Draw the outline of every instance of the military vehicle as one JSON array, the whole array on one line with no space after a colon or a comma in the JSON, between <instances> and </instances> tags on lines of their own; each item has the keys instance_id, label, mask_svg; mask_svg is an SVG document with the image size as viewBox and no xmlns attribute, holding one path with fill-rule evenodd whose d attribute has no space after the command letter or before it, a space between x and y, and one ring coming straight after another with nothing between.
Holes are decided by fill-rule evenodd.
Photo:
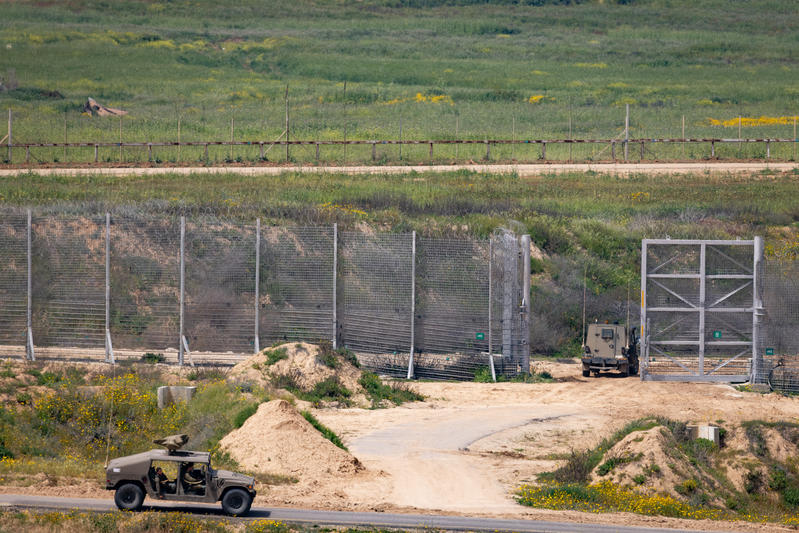
<instances>
[{"instance_id":1,"label":"military vehicle","mask_svg":"<svg viewBox=\"0 0 799 533\"><path fill-rule=\"evenodd\" d=\"M616 324L602 324L594 323L589 325L583 346L582 367L582 375L588 378L592 372L595 376L604 371L618 371L627 376L636 375L639 369L638 352L638 340L635 328L631 329L628 335L626 326Z\"/></svg>"},{"instance_id":2,"label":"military vehicle","mask_svg":"<svg viewBox=\"0 0 799 533\"><path fill-rule=\"evenodd\" d=\"M241 516L248 513L256 494L254 478L243 474L211 468L209 452L177 450L173 445L166 449L156 449L111 460L106 469L106 489L115 491L115 503L120 510L136 511L141 509L145 497L169 501L213 503L220 501L224 512L234 516Z\"/></svg>"}]
</instances>

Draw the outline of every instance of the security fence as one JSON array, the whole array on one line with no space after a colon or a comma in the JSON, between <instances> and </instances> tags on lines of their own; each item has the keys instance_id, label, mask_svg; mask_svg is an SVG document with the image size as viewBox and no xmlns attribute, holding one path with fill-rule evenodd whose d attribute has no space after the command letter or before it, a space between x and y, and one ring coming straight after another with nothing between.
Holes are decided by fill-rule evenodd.
<instances>
[{"instance_id":1,"label":"security fence","mask_svg":"<svg viewBox=\"0 0 799 533\"><path fill-rule=\"evenodd\" d=\"M353 350L368 369L404 377L471 379L479 366L508 376L529 369L529 302L522 296L530 292L523 273L529 271L529 237L503 232L487 240L432 239L410 234L373 234L338 231L338 227L261 227L260 219L248 224L219 219L107 214L103 216L35 215L29 211L0 215L0 355L103 358L110 363L120 356L138 356L145 352L160 352L180 365L210 354L226 354L231 362L273 343L291 341L327 342Z\"/></svg>"},{"instance_id":2,"label":"security fence","mask_svg":"<svg viewBox=\"0 0 799 533\"><path fill-rule=\"evenodd\" d=\"M771 258L763 262L761 290L764 303L761 324L762 335L759 340L758 350L761 355L756 382L767 383L775 390L799 394L799 336L797 332L799 325L799 261L776 258Z\"/></svg>"},{"instance_id":3,"label":"security fence","mask_svg":"<svg viewBox=\"0 0 799 533\"><path fill-rule=\"evenodd\" d=\"M799 268L796 261L772 255L765 261L763 240L757 237L753 240L699 240L645 239L642 244L641 321L644 333L641 375L645 380L769 383L774 389L799 393L799 343L795 330L799 322Z\"/></svg>"}]
</instances>

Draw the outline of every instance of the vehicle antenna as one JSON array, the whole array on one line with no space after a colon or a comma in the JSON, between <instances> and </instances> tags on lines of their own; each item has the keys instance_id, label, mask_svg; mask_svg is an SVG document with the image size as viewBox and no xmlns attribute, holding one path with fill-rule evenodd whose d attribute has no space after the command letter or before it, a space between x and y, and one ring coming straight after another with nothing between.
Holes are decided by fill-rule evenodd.
<instances>
[{"instance_id":1,"label":"vehicle antenna","mask_svg":"<svg viewBox=\"0 0 799 533\"><path fill-rule=\"evenodd\" d=\"M629 349L630 339L630 328L629 330L630 322L630 281L628 278L627 285L627 312L625 328L628 337L627 342Z\"/></svg>"}]
</instances>

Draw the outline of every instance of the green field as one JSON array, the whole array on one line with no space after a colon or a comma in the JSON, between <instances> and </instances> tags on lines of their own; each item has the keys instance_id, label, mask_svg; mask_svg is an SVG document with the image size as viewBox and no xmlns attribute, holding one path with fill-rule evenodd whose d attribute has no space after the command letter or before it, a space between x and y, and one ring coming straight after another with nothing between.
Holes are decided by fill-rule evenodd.
<instances>
[{"instance_id":1,"label":"green field","mask_svg":"<svg viewBox=\"0 0 799 533\"><path fill-rule=\"evenodd\" d=\"M285 93L288 86L291 140L398 139L409 139L496 139L615 138L624 131L625 103L631 106L631 138L681 137L684 117L686 137L738 137L737 117L749 118L740 132L746 138L794 138L794 117L799 114L799 32L799 10L787 0L755 0L750 2L666 0L582 1L365 0L355 3L341 0L239 1L234 4L204 0L159 2L78 0L49 2L4 1L0 23L0 76L18 88L0 93L0 110L13 109L15 142L172 141L187 141L231 140L260 140L277 140L285 129ZM707 158L708 146L661 145L645 153L647 158ZM371 161L371 147L322 147L321 159L334 162ZM57 149L33 150L32 161L93 160L93 149ZM80 110L87 97L130 112L124 119L83 117ZM436 147L435 160L480 159L486 154L484 146ZM538 145L493 148L492 157L501 160L534 160L541 154ZM216 147L208 154L213 161L258 159L258 149ZM161 161L200 161L203 150L183 148L158 149L153 157ZM764 144L740 147L736 144L717 148L718 157L766 157ZM606 145L573 146L572 159L610 158ZM146 150L101 150L101 160L145 160ZM427 161L428 146L403 147L402 160ZM794 159L795 145L772 146L772 158ZM399 161L399 150L395 146L378 148L378 161ZM297 161L314 161L314 148L296 147L290 157ZM569 158L569 147L549 146L548 158ZM272 161L286 157L277 147L265 155ZM13 159L22 162L22 150Z\"/></svg>"}]
</instances>

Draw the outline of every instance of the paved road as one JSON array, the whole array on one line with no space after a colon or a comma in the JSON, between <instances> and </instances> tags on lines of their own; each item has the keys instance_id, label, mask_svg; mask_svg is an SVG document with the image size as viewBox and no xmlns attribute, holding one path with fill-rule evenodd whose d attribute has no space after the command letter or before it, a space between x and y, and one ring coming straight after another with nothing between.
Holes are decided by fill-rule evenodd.
<instances>
[{"instance_id":1,"label":"paved road","mask_svg":"<svg viewBox=\"0 0 799 533\"><path fill-rule=\"evenodd\" d=\"M298 509L253 507L247 519L269 519L298 524L353 527L362 526L388 528L439 529L459 531L499 531L532 532L640 533L666 533L699 531L656 528L570 523L448 516L306 510ZM106 512L116 508L111 500L79 498L66 498L7 494L0 496L0 508L54 510L78 510ZM211 515L222 515L219 505L197 504L167 504L163 502L153 502L145 506L146 510L168 509L174 511Z\"/></svg>"},{"instance_id":2,"label":"paved road","mask_svg":"<svg viewBox=\"0 0 799 533\"><path fill-rule=\"evenodd\" d=\"M764 171L791 171L799 168L796 163L774 162L709 162L647 163L549 163L504 165L496 164L442 165L374 166L272 166L232 167L219 166L209 167L128 167L124 168L102 167L58 168L0 168L0 177L11 177L32 172L38 175L59 176L83 175L124 176L156 175L168 173L187 174L206 174L229 173L250 176L268 176L291 172L330 174L334 173L355 174L401 174L413 172L450 172L460 170L491 173L515 173L522 177L564 173L593 171L598 173L618 175L641 174L676 174L715 172L724 173L756 173Z\"/></svg>"}]
</instances>

